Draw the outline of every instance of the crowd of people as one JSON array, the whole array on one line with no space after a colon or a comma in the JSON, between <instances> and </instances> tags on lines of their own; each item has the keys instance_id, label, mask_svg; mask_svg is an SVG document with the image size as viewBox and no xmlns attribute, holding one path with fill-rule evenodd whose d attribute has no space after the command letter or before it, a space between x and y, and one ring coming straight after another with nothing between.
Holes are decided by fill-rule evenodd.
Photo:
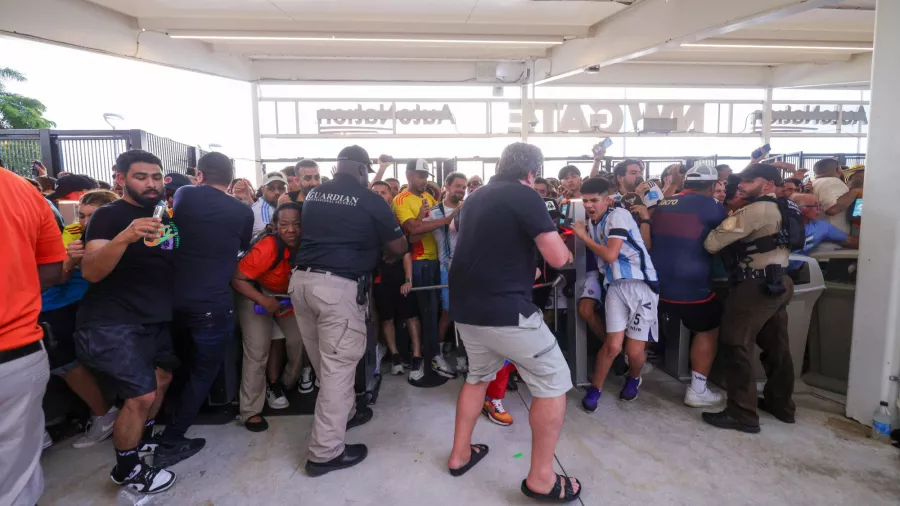
<instances>
[{"instance_id":1,"label":"crowd of people","mask_svg":"<svg viewBox=\"0 0 900 506\"><path fill-rule=\"evenodd\" d=\"M260 188L234 174L233 164L223 153L206 153L188 174L164 171L161 160L147 151L130 150L117 157L112 185L76 173L49 177L44 168L33 181L0 169L0 223L8 233L13 261L0 266L5 289L0 294L0 402L7 410L0 432L13 450L0 456L0 502L36 503L41 494L40 449L51 444L40 405L50 374L60 377L90 410L90 419L74 447L88 447L112 436L115 457L111 480L142 493L163 492L177 479L168 468L204 449L206 440L186 436L224 363L227 345L239 331L243 352L238 400L240 422L253 433L269 428L262 410L288 408L287 390L318 394L305 471L312 477L350 467L367 458L366 445L344 443L347 430L372 420L372 409L355 403L354 378L368 347L369 320L377 332L376 361L417 387L463 375L449 473L459 477L487 455L488 446L472 443L472 429L480 413L501 426L514 422L503 406L504 391L517 388L517 378L527 384L533 396L530 419L534 436L531 469L521 491L530 497L569 501L580 496L581 483L553 472L553 453L562 423L572 374L544 317L549 293L532 290L574 259L563 238L572 233L589 251L586 277L575 310L602 344L581 406L597 412L608 372L626 376L619 398L628 402L638 398L650 343L659 342L658 313L680 319L694 334L690 355L692 379L683 398L687 406L725 409L702 414L705 421L722 428L759 433L757 407L790 424L794 421L792 358L788 347L786 306L793 294L789 253L809 254L827 247L858 248L864 166L845 168L832 158L818 161L811 182L803 168L756 159L737 174L727 166L671 164L658 179L645 181L645 165L638 159L623 159L609 173L599 170L605 153L599 149L587 178L572 164L548 178L539 148L518 142L504 149L490 184L448 168L439 183L430 161L414 158L405 165L405 182L383 177L394 158L382 154L374 164L365 150L353 145L341 151L331 179L321 176L317 162L308 159L262 176ZM562 230L548 212L571 199L581 199L586 214ZM755 343L762 347L769 382L758 400L750 359ZM727 395L709 388L707 379L717 352L727 361ZM64 201L77 201L77 219L66 225L58 209ZM732 285L724 300L715 292L712 279L725 275ZM176 370L185 377L176 394L167 392ZM154 426L165 398L168 411L163 431ZM113 398L100 386L108 381Z\"/></svg>"}]
</instances>

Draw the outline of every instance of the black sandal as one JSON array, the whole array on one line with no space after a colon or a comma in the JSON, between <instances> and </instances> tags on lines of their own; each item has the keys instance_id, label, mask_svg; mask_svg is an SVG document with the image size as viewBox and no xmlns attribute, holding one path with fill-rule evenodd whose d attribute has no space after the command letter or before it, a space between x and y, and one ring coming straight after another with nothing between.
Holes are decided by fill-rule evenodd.
<instances>
[{"instance_id":1,"label":"black sandal","mask_svg":"<svg viewBox=\"0 0 900 506\"><path fill-rule=\"evenodd\" d=\"M269 426L267 422L264 417L260 414L249 417L245 423L245 427L252 432L262 432L267 430ZM249 420L255 417L259 417L260 421L258 422L250 422Z\"/></svg>"},{"instance_id":2,"label":"black sandal","mask_svg":"<svg viewBox=\"0 0 900 506\"><path fill-rule=\"evenodd\" d=\"M524 494L531 498L546 502L570 502L579 498L584 486L580 486L578 492L574 492L573 482L581 483L574 478L557 474L557 478L551 491L546 494L539 494L529 489L525 480L522 481L521 489ZM564 497L560 497L560 493L562 488L560 484L560 477L565 483L565 493Z\"/></svg>"},{"instance_id":3,"label":"black sandal","mask_svg":"<svg viewBox=\"0 0 900 506\"><path fill-rule=\"evenodd\" d=\"M473 444L471 446L472 450L470 460L463 466L457 469L449 469L450 474L455 477L461 476L473 467L486 456L489 450L488 446L483 444ZM475 452L476 449L480 451Z\"/></svg>"}]
</instances>

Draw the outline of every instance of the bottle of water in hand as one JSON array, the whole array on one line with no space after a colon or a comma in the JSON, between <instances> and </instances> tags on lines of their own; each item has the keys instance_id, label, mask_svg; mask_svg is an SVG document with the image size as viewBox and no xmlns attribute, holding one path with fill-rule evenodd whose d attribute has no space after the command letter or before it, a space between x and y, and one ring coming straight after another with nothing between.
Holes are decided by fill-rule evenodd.
<instances>
[{"instance_id":1,"label":"bottle of water in hand","mask_svg":"<svg viewBox=\"0 0 900 506\"><path fill-rule=\"evenodd\" d=\"M887 402L881 401L879 406L875 411L873 415L872 428L872 438L884 442L889 442L892 428L892 416Z\"/></svg>"}]
</instances>

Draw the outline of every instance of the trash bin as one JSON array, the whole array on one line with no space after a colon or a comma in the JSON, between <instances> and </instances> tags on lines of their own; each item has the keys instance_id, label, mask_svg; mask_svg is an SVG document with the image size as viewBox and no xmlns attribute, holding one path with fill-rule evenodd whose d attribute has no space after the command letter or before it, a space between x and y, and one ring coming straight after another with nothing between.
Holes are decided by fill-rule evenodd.
<instances>
[{"instance_id":1,"label":"trash bin","mask_svg":"<svg viewBox=\"0 0 900 506\"><path fill-rule=\"evenodd\" d=\"M817 253L811 255L820 263L826 288L814 310L808 336L809 344L809 357L808 368L802 378L808 385L841 394L846 394L849 371L849 361L851 345L858 255L858 250L836 250Z\"/></svg>"},{"instance_id":2,"label":"trash bin","mask_svg":"<svg viewBox=\"0 0 900 506\"><path fill-rule=\"evenodd\" d=\"M789 273L794 283L794 294L787 308L788 320L789 347L794 365L795 378L801 378L808 333L814 307L825 289L823 274L816 260L812 258L793 254L790 256L791 264ZM712 368L709 378L716 385L725 388L725 371L729 366L722 358L722 354L718 354ZM756 379L761 382L766 380L765 372L759 357L761 350L758 346L754 346L755 350L751 358ZM720 281L714 284L717 294L724 300L730 287ZM684 347L681 351L681 368L686 367L688 349Z\"/></svg>"},{"instance_id":3,"label":"trash bin","mask_svg":"<svg viewBox=\"0 0 900 506\"><path fill-rule=\"evenodd\" d=\"M794 282L794 294L787 308L788 320L789 345L794 367L794 375L796 379L801 377L810 324L815 304L825 290L824 277L818 263L814 258L792 254L790 258L791 264L789 271ZM758 380L766 380L766 375L759 358L761 351L757 345L753 360L755 373Z\"/></svg>"}]
</instances>

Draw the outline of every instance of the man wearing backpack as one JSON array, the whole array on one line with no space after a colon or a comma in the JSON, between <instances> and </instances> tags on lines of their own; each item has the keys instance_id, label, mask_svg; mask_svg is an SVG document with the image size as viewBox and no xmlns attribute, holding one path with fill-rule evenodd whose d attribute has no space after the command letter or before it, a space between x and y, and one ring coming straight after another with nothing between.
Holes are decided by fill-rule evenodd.
<instances>
[{"instance_id":1,"label":"man wearing backpack","mask_svg":"<svg viewBox=\"0 0 900 506\"><path fill-rule=\"evenodd\" d=\"M781 179L779 168L766 164L753 164L741 173L740 189L745 193L750 204L738 210L708 235L703 245L712 254L721 252L732 283L725 305L720 328L720 353L726 360L727 405L724 411L702 414L704 421L717 427L752 433L760 432L757 407L786 423L794 423L795 406L793 401L794 369L789 347L787 306L793 294L793 281L783 273L788 264L790 250L805 238L798 208L786 199L774 199L775 186ZM754 352L754 343L760 346L767 379L762 398L758 398L751 357Z\"/></svg>"}]
</instances>

